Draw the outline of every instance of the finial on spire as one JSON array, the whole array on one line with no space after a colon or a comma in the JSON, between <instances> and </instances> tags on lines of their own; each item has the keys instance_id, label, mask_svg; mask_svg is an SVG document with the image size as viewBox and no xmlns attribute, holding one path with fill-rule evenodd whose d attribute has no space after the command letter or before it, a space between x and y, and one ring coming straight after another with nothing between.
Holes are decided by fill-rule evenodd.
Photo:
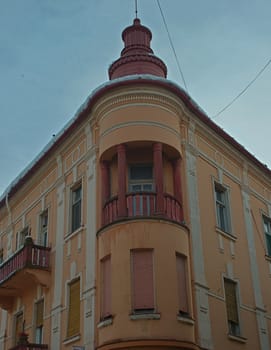
<instances>
[{"instance_id":1,"label":"finial on spire","mask_svg":"<svg viewBox=\"0 0 271 350\"><path fill-rule=\"evenodd\" d=\"M135 0L135 18L138 18L137 14L138 14L137 0Z\"/></svg>"}]
</instances>

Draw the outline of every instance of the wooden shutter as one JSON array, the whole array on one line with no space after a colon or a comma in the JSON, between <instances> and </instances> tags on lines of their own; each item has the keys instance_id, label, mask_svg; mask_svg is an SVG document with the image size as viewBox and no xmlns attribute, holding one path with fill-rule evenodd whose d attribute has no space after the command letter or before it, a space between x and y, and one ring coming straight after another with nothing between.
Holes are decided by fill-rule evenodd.
<instances>
[{"instance_id":1,"label":"wooden shutter","mask_svg":"<svg viewBox=\"0 0 271 350\"><path fill-rule=\"evenodd\" d=\"M179 308L179 312L187 314L189 311L188 304L187 283L186 262L186 257L185 257L181 255L177 255L176 257L177 267L177 276L178 290Z\"/></svg>"},{"instance_id":2,"label":"wooden shutter","mask_svg":"<svg viewBox=\"0 0 271 350\"><path fill-rule=\"evenodd\" d=\"M44 301L43 299L39 301L36 304L36 328L44 326L43 325L44 309Z\"/></svg>"},{"instance_id":3,"label":"wooden shutter","mask_svg":"<svg viewBox=\"0 0 271 350\"><path fill-rule=\"evenodd\" d=\"M153 250L134 250L132 253L132 277L133 299L133 308L135 311L139 310L154 309L154 292L153 269Z\"/></svg>"},{"instance_id":4,"label":"wooden shutter","mask_svg":"<svg viewBox=\"0 0 271 350\"><path fill-rule=\"evenodd\" d=\"M69 284L69 302L68 321L67 336L70 337L76 335L80 333L80 279L79 279Z\"/></svg>"},{"instance_id":5,"label":"wooden shutter","mask_svg":"<svg viewBox=\"0 0 271 350\"><path fill-rule=\"evenodd\" d=\"M236 295L236 283L230 280L226 279L224 279L225 294L226 304L227 314L228 320L237 324L239 323L238 312L237 300Z\"/></svg>"},{"instance_id":6,"label":"wooden shutter","mask_svg":"<svg viewBox=\"0 0 271 350\"><path fill-rule=\"evenodd\" d=\"M101 317L104 318L110 316L111 316L111 257L109 256L102 260L101 264L102 284L102 303L101 307L102 307L101 313Z\"/></svg>"}]
</instances>

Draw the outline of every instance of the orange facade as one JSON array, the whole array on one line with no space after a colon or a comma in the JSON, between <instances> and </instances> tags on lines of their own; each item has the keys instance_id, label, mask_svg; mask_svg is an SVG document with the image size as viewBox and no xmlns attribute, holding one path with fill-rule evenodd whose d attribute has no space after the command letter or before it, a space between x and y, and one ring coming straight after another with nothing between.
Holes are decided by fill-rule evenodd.
<instances>
[{"instance_id":1,"label":"orange facade","mask_svg":"<svg viewBox=\"0 0 271 350\"><path fill-rule=\"evenodd\" d=\"M155 56L150 48L151 32L137 20L123 32L125 47L120 58L109 69L110 82L97 89L71 123L0 198L0 350L47 349L56 350L61 349L151 349L253 349L269 350L271 340L271 304L270 300L271 280L271 172L208 118L182 89L166 79L166 68L163 62Z\"/></svg>"}]
</instances>

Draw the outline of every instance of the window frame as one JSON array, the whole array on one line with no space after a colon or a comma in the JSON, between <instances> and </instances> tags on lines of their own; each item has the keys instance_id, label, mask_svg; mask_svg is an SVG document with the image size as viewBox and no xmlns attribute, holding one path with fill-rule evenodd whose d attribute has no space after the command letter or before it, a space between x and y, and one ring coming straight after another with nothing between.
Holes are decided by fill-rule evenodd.
<instances>
[{"instance_id":1,"label":"window frame","mask_svg":"<svg viewBox=\"0 0 271 350\"><path fill-rule=\"evenodd\" d=\"M132 163L128 165L128 191L133 193L136 192L154 192L155 190L154 177L154 171L153 164L151 163ZM133 179L131 174L133 166L135 168L141 169L144 168L151 167L152 176L151 178ZM133 186L141 186L141 190L137 190L133 189ZM143 186L151 186L151 190L144 189Z\"/></svg>"},{"instance_id":2,"label":"window frame","mask_svg":"<svg viewBox=\"0 0 271 350\"><path fill-rule=\"evenodd\" d=\"M177 282L178 303L178 315L182 317L190 317L191 309L190 311L189 296L189 292L188 271L188 263L187 256L184 255L180 253L176 252L176 262ZM184 272L185 286L183 290L181 290L181 287L179 283L180 277L178 269L178 259L182 259L183 261ZM182 305L181 299L181 295L184 294L186 299L185 302L186 306L186 310L181 310L181 303Z\"/></svg>"},{"instance_id":3,"label":"window frame","mask_svg":"<svg viewBox=\"0 0 271 350\"><path fill-rule=\"evenodd\" d=\"M20 337L19 335L23 332L24 324L24 314L23 310L19 310L21 311L16 312L13 317L13 344L16 345L17 345L18 342ZM17 322L20 317L22 318L21 321L22 321L21 326L22 330L21 331L18 329L18 334L17 332L17 328L20 328L18 327L17 326Z\"/></svg>"},{"instance_id":4,"label":"window frame","mask_svg":"<svg viewBox=\"0 0 271 350\"><path fill-rule=\"evenodd\" d=\"M268 257L271 257L271 218L265 215L262 216L263 220L263 230L265 238L265 242L266 254ZM269 243L267 237L269 237L270 242ZM266 225L268 229L266 231Z\"/></svg>"},{"instance_id":5,"label":"window frame","mask_svg":"<svg viewBox=\"0 0 271 350\"><path fill-rule=\"evenodd\" d=\"M214 199L215 209L216 223L216 227L220 230L226 233L231 235L232 233L231 211L230 206L230 189L224 185L216 181L214 181ZM224 198L220 200L217 195L218 193L222 194ZM221 213L221 208L222 210L222 216ZM223 217L223 220L220 218Z\"/></svg>"},{"instance_id":6,"label":"window frame","mask_svg":"<svg viewBox=\"0 0 271 350\"><path fill-rule=\"evenodd\" d=\"M112 318L112 272L111 255L106 255L100 262L100 268L101 284L100 282L101 287L101 291L100 296L101 300L100 305L100 316L101 320L105 320L111 318ZM109 267L109 271L106 271L109 273L108 278L109 279L105 278L106 268L106 264L109 264L108 269ZM109 303L108 310L105 306L107 298L109 298ZM109 296L107 296L107 293L109 293Z\"/></svg>"},{"instance_id":7,"label":"window frame","mask_svg":"<svg viewBox=\"0 0 271 350\"><path fill-rule=\"evenodd\" d=\"M130 257L131 265L130 263L131 279L131 299L132 305L131 303L132 314L152 314L156 313L156 305L155 284L155 280L154 259L154 249L150 248L151 249L131 249L130 252ZM134 306L136 306L135 297L136 293L134 263L134 254L138 253L140 252L150 252L152 256L152 299L153 305L150 305L150 307L146 307L138 308Z\"/></svg>"},{"instance_id":8,"label":"window frame","mask_svg":"<svg viewBox=\"0 0 271 350\"><path fill-rule=\"evenodd\" d=\"M75 337L79 335L80 335L81 324L80 320L82 315L81 310L81 280L80 276L76 277L68 282L67 283L67 318L66 337L67 339ZM74 333L70 333L72 328L71 324L73 324L72 319L70 319L71 315L71 308L72 310L71 303L71 286L77 284L75 283L79 283L79 307L74 309L79 312L79 315L77 315L77 319L80 321L77 324L78 328L75 328L75 329Z\"/></svg>"},{"instance_id":9,"label":"window frame","mask_svg":"<svg viewBox=\"0 0 271 350\"><path fill-rule=\"evenodd\" d=\"M82 227L82 218L83 210L82 212L83 198L83 189L82 182L80 181L72 187L71 186L70 193L70 227L69 232L72 233L76 231ZM77 203L81 204L79 206L79 210L80 212L77 225L75 225L74 218L74 207L79 204ZM74 203L74 195L78 190L79 188L80 190L80 199L78 200Z\"/></svg>"},{"instance_id":10,"label":"window frame","mask_svg":"<svg viewBox=\"0 0 271 350\"><path fill-rule=\"evenodd\" d=\"M39 231L38 244L42 246L47 247L48 245L48 240L49 216L49 212L48 208L46 209L40 213L39 218ZM46 225L44 225L43 220L47 216ZM46 230L45 228L46 226Z\"/></svg>"},{"instance_id":11,"label":"window frame","mask_svg":"<svg viewBox=\"0 0 271 350\"><path fill-rule=\"evenodd\" d=\"M38 300L35 302L34 310L35 314L34 322L35 320L34 327L34 335L35 343L38 344L42 344L43 340L44 326L44 310L45 306L44 302L44 298L42 298ZM42 303L42 309L43 307L42 314L42 324L38 325L37 326L38 316L38 304L39 304Z\"/></svg>"},{"instance_id":12,"label":"window frame","mask_svg":"<svg viewBox=\"0 0 271 350\"><path fill-rule=\"evenodd\" d=\"M223 279L224 297L225 301L226 313L229 336L240 337L241 337L241 329L240 308L239 287L239 283L235 280L224 275ZM229 312L228 314L229 303L227 306L226 286L225 281L227 281L233 285L234 285L234 289L235 299L236 309L235 311L237 315L238 322L234 322L234 321L229 319Z\"/></svg>"},{"instance_id":13,"label":"window frame","mask_svg":"<svg viewBox=\"0 0 271 350\"><path fill-rule=\"evenodd\" d=\"M19 250L24 247L25 239L26 237L30 235L30 227L27 225L21 230L17 232L16 241L16 250Z\"/></svg>"}]
</instances>

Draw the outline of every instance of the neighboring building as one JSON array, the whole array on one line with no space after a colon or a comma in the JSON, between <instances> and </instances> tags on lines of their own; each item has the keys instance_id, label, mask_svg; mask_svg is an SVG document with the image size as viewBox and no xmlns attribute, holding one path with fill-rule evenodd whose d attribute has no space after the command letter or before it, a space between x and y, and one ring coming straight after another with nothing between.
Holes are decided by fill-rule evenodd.
<instances>
[{"instance_id":1,"label":"neighboring building","mask_svg":"<svg viewBox=\"0 0 271 350\"><path fill-rule=\"evenodd\" d=\"M74 118L17 179L11 185L0 199L0 318L0 349L52 349L116 350L121 349L207 349L226 350L233 349L270 350L271 317L271 171L207 117L183 89L166 79L166 65L150 49L151 32L135 18L133 25L125 29L122 35L125 45L120 58L109 67L110 81L94 91ZM30 344L23 346L27 333Z\"/></svg>"}]
</instances>

